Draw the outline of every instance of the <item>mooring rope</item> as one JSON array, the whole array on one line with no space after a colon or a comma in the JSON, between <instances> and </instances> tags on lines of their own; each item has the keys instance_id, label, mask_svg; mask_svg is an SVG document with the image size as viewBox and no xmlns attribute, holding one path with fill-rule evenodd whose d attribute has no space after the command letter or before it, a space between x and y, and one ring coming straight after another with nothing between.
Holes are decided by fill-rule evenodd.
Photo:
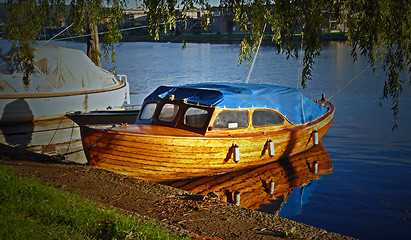
<instances>
[{"instance_id":1,"label":"mooring rope","mask_svg":"<svg viewBox=\"0 0 411 240\"><path fill-rule=\"evenodd\" d=\"M184 32L185 33L192 29L193 28L200 23L198 22L195 23L189 28L183 32L183 34L181 34L170 41L172 43L173 42L184 35Z\"/></svg>"},{"instance_id":2,"label":"mooring rope","mask_svg":"<svg viewBox=\"0 0 411 240\"><path fill-rule=\"evenodd\" d=\"M46 44L54 39L64 32L68 29L73 25L73 23L71 24L63 30L54 36L52 38L41 44L39 45L42 46Z\"/></svg>"},{"instance_id":3,"label":"mooring rope","mask_svg":"<svg viewBox=\"0 0 411 240\"><path fill-rule=\"evenodd\" d=\"M86 148L84 148L84 147L78 150L73 151L71 152L67 152L63 154L58 154L51 157L54 158L61 160L64 160L65 158L65 156L69 155L86 150L90 150L95 147L98 143L108 132L114 128L125 125L123 124L118 124L120 125L115 124L110 127L107 127L104 131L104 132L97 141L93 144Z\"/></svg>"},{"instance_id":4,"label":"mooring rope","mask_svg":"<svg viewBox=\"0 0 411 240\"><path fill-rule=\"evenodd\" d=\"M72 120L72 124L71 131L72 129L70 139L68 145L68 146L65 153L67 153L69 151L71 144L73 136L75 126L75 122L73 121Z\"/></svg>"},{"instance_id":5,"label":"mooring rope","mask_svg":"<svg viewBox=\"0 0 411 240\"><path fill-rule=\"evenodd\" d=\"M250 70L246 79L245 83L248 83L252 72L253 70L254 65L257 57L257 55L259 51L261 43L262 42L265 30L267 24L265 24L262 32L260 40L258 45L257 50L252 63Z\"/></svg>"},{"instance_id":6,"label":"mooring rope","mask_svg":"<svg viewBox=\"0 0 411 240\"><path fill-rule=\"evenodd\" d=\"M302 104L301 102L302 106L303 119L304 125L306 123L304 110L304 106L303 101L304 103L304 97L302 93L301 92L301 96Z\"/></svg>"},{"instance_id":7,"label":"mooring rope","mask_svg":"<svg viewBox=\"0 0 411 240\"><path fill-rule=\"evenodd\" d=\"M330 97L327 99L329 100L333 98L334 96L340 92L346 87L354 80L358 77L367 69L372 65L370 64L365 68L353 78L348 82L340 89Z\"/></svg>"},{"instance_id":8,"label":"mooring rope","mask_svg":"<svg viewBox=\"0 0 411 240\"><path fill-rule=\"evenodd\" d=\"M94 35L95 34L85 34L83 35L73 36L69 37L54 39L57 41L72 39L86 37ZM119 30L120 32L127 31L131 30L145 28L149 26L145 25L142 25L144 26L139 26L127 28L121 29ZM101 35L109 33L109 31L105 31L103 32L99 32L98 35ZM170 23L168 22L162 22L164 23L160 23L160 25L164 25ZM181 19L182 20L176 20L176 23L184 21L186 21ZM50 40L46 42L48 42L52 40L51 38ZM64 29L63 31L65 31Z\"/></svg>"},{"instance_id":9,"label":"mooring rope","mask_svg":"<svg viewBox=\"0 0 411 240\"><path fill-rule=\"evenodd\" d=\"M42 150L41 154L45 154L44 153L50 145L56 134L59 129L62 122L65 116L63 115L58 125L53 134L53 135L50 140L47 146Z\"/></svg>"},{"instance_id":10,"label":"mooring rope","mask_svg":"<svg viewBox=\"0 0 411 240\"><path fill-rule=\"evenodd\" d=\"M297 80L296 88L297 90L300 83L300 75L301 71L302 59L303 41L303 31L301 37L300 52L299 66Z\"/></svg>"}]
</instances>

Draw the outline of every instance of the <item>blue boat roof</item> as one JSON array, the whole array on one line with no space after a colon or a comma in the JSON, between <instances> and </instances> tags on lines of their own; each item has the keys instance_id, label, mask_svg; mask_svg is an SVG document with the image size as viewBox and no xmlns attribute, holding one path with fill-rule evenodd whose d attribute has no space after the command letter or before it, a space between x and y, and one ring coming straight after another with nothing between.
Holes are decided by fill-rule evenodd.
<instances>
[{"instance_id":1,"label":"blue boat roof","mask_svg":"<svg viewBox=\"0 0 411 240\"><path fill-rule=\"evenodd\" d=\"M275 109L287 118L292 124L303 124L314 120L322 116L328 111L328 107L322 106L309 99L296 89L274 85L260 84L224 83L202 83L198 84L190 84L173 87L165 86L160 86L144 100L149 100L163 98L169 98L172 94L177 99L185 100L190 103L225 108L266 108Z\"/></svg>"}]
</instances>

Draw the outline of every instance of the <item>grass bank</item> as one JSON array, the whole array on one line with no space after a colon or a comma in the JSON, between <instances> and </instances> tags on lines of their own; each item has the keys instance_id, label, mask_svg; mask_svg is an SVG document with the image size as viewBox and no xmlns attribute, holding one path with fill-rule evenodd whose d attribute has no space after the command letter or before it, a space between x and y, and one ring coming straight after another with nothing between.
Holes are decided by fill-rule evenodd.
<instances>
[{"instance_id":1,"label":"grass bank","mask_svg":"<svg viewBox=\"0 0 411 240\"><path fill-rule=\"evenodd\" d=\"M45 185L36 180L28 180L12 174L8 168L0 167L0 239L188 239L171 234L166 230L158 227L151 223L123 213L117 210L107 208L90 201L64 191L55 187Z\"/></svg>"}]
</instances>

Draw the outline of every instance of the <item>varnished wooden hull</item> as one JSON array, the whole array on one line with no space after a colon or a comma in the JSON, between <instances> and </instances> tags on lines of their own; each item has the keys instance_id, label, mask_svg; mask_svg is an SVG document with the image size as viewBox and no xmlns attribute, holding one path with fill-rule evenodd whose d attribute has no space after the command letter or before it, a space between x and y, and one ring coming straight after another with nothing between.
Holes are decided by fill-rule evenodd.
<instances>
[{"instance_id":1,"label":"varnished wooden hull","mask_svg":"<svg viewBox=\"0 0 411 240\"><path fill-rule=\"evenodd\" d=\"M288 195L292 192L294 188L303 186L319 178L332 172L332 164L329 153L325 150L322 144L321 144L299 154L255 168L236 171L224 174L196 178L165 182L163 184L205 196L211 193L216 193L221 200L235 204L235 193L240 194L240 200L239 205L243 207L255 210L260 208L262 204L267 204L272 200L276 200L275 203L271 203L270 208L273 214L277 214L280 209L282 204L287 200ZM315 172L315 164L317 164L317 172ZM271 190L271 182L275 184Z\"/></svg>"},{"instance_id":2,"label":"varnished wooden hull","mask_svg":"<svg viewBox=\"0 0 411 240\"><path fill-rule=\"evenodd\" d=\"M322 117L310 123L273 131L266 131L262 127L259 131L235 133L228 135L207 134L203 135L183 130L160 126L150 125L132 125L113 128L107 131L105 126L81 127L82 141L88 161L91 165L108 170L156 182L217 174L259 165L274 161L284 157L294 155L314 146L314 130L318 131L319 139L324 135L331 123L334 113L334 106L330 105L330 111ZM268 138L274 142L275 152L273 157L269 156L267 146ZM234 145L238 145L240 154L239 161L234 162Z\"/></svg>"}]
</instances>

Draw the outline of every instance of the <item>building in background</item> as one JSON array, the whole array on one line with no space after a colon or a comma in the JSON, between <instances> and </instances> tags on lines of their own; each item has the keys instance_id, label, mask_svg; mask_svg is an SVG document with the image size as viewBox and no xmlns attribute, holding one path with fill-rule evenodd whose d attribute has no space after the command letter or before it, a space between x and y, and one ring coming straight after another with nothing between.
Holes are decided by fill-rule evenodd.
<instances>
[{"instance_id":1,"label":"building in background","mask_svg":"<svg viewBox=\"0 0 411 240\"><path fill-rule=\"evenodd\" d=\"M234 21L234 16L223 8L219 7L213 7L209 10L193 9L188 10L176 9L176 16L177 22L176 27L165 33L160 33L163 35L180 36L182 34L190 35L211 34L241 34L238 22ZM148 35L147 20L147 9L140 7L138 8L124 9L124 23L121 23L120 29L126 29L122 32L125 37L128 35ZM325 22L329 22L323 26L323 32L347 32L348 28L344 17L337 18L332 16L332 14L326 14ZM45 27L41 32L40 39L48 39L54 36L71 24L71 18L68 16L61 18L57 24ZM4 3L0 3L0 38L6 38L7 35L6 30L5 21L7 14L7 9ZM76 35L72 29L68 29L59 37L72 37ZM266 33L270 33L272 27L266 26ZM296 33L300 33L302 29L302 23L301 27L296 29ZM105 31L104 26L100 25L99 31ZM179 21L185 16L185 21ZM71 7L67 6L68 10Z\"/></svg>"}]
</instances>

